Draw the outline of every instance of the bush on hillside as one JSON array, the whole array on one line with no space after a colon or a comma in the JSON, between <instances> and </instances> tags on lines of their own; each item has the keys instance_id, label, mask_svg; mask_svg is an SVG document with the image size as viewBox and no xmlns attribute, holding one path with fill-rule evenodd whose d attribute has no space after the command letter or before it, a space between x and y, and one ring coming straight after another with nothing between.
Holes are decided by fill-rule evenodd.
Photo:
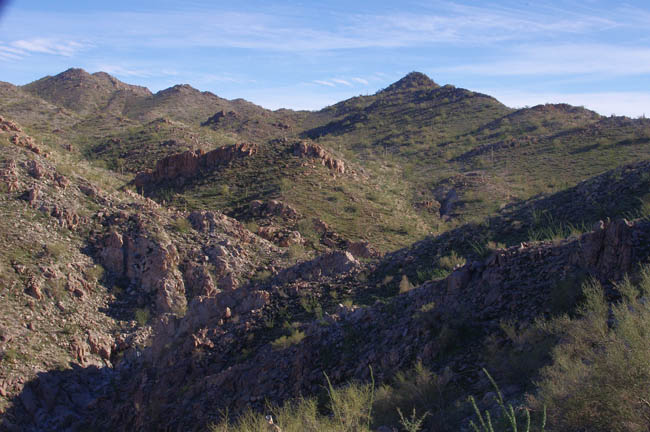
<instances>
[{"instance_id":1,"label":"bush on hillside","mask_svg":"<svg viewBox=\"0 0 650 432\"><path fill-rule=\"evenodd\" d=\"M627 278L616 287L622 298L620 302L611 306L606 301L602 287L596 282L589 282L584 289L585 300L579 311L579 318L565 321L564 340L553 350L553 363L542 371L537 397L532 400L534 405L548 407L551 430L571 431L616 432L647 431L650 426L650 269L641 270L640 282L635 287Z\"/></svg>"}]
</instances>

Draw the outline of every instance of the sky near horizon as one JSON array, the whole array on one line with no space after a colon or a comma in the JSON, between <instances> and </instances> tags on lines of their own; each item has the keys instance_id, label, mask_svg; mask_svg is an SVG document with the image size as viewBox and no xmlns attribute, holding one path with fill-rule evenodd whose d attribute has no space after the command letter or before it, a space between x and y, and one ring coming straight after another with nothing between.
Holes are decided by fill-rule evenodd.
<instances>
[{"instance_id":1,"label":"sky near horizon","mask_svg":"<svg viewBox=\"0 0 650 432\"><path fill-rule=\"evenodd\" d=\"M0 80L22 85L47 75L54 75L74 66L91 72L105 71L128 83L146 86L154 92L182 82L229 99L243 98L268 108L318 109L358 94L372 94L412 71L424 72L440 84L450 84L491 95L512 108L555 101L583 105L601 113L634 116L650 114L650 4L646 0L614 1L592 0L572 1L400 1L264 1L252 0L239 2L150 0L100 2L96 1L0 0Z\"/></svg>"}]
</instances>

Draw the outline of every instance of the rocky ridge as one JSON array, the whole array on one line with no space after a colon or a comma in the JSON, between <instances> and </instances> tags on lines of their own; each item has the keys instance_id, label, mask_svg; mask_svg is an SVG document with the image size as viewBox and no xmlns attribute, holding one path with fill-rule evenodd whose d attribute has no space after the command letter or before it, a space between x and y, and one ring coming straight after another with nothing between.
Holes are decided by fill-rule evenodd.
<instances>
[{"instance_id":1,"label":"rocky ridge","mask_svg":"<svg viewBox=\"0 0 650 432\"><path fill-rule=\"evenodd\" d=\"M298 395L318 392L324 382L324 372L337 384L353 378L368 379L371 365L376 379L383 380L418 359L434 369L444 365L465 382L479 377L481 360L479 352L466 351L439 364L439 353L446 348L439 344L436 334L443 322L465 316L480 335L498 329L500 320L507 319L529 322L537 316L552 313L548 307L556 283L578 274L586 273L608 283L613 275L619 277L650 257L650 225L646 222L630 223L622 219L609 223L599 223L593 231L575 239L518 246L498 252L485 260L468 263L441 281L427 282L388 303L362 308L341 307L338 311L325 315L323 322L314 321L303 326L304 338L300 343L279 349L269 344L259 347L252 357L229 365L227 353L262 321L264 307L269 307L284 290L261 290L252 287L240 292L251 293L239 298L227 293L204 299L197 298L184 319L163 316L157 325L156 338L143 357L147 367L136 380L132 375L138 363L130 363L128 382L133 386L129 392L138 398L122 405L115 417L120 417L119 430L153 426L181 429L204 424L216 418L219 409L241 410L248 406L262 407L264 400L281 401ZM331 267L328 261L316 261L304 270L297 268L290 280L312 280L313 268L336 268L339 274L321 272L317 279L322 283L329 276L346 279L355 266L352 257L331 257L336 260L342 259L347 263ZM160 407L153 412L140 410L143 405ZM182 382L186 388L180 396L177 391ZM363 338L367 334L378 335L371 339ZM237 321L228 322L235 316L241 316ZM275 281L284 280L281 273ZM35 390L37 401L41 395ZM300 296L298 291L289 296Z\"/></svg>"},{"instance_id":2,"label":"rocky ridge","mask_svg":"<svg viewBox=\"0 0 650 432\"><path fill-rule=\"evenodd\" d=\"M202 150L192 151L188 151L163 158L156 163L155 169L141 172L136 175L134 182L135 186L139 188L148 187L164 181L173 181L179 184L198 175L203 170L210 170L239 158L250 157L257 153L257 146L253 144L243 143L222 147L206 152Z\"/></svg>"}]
</instances>

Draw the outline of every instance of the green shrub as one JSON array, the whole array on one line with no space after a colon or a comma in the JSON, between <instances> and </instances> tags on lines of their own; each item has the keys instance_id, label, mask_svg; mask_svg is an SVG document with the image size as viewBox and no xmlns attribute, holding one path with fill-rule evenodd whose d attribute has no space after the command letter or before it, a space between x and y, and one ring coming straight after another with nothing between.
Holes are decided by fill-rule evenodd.
<instances>
[{"instance_id":1,"label":"green shrub","mask_svg":"<svg viewBox=\"0 0 650 432\"><path fill-rule=\"evenodd\" d=\"M413 286L406 275L403 275L399 284L399 293L402 294L407 292L414 288L413 287Z\"/></svg>"},{"instance_id":2,"label":"green shrub","mask_svg":"<svg viewBox=\"0 0 650 432\"><path fill-rule=\"evenodd\" d=\"M58 260L62 258L67 250L66 244L62 243L50 243L45 246L45 252L47 256L55 260Z\"/></svg>"},{"instance_id":3,"label":"green shrub","mask_svg":"<svg viewBox=\"0 0 650 432\"><path fill-rule=\"evenodd\" d=\"M377 391L373 421L374 425L396 425L401 424L406 430L414 430L416 424L423 425L425 421L436 430L448 430L444 427L452 423L450 419L454 416L449 407L458 396L457 388L451 384L453 376L451 370L447 369L440 375L433 373L418 362L411 370L404 372L398 372L395 376L391 385L382 385ZM403 412L411 413L410 419L404 416Z\"/></svg>"},{"instance_id":4,"label":"green shrub","mask_svg":"<svg viewBox=\"0 0 650 432\"><path fill-rule=\"evenodd\" d=\"M135 320L138 324L140 326L144 326L149 323L150 317L150 312L148 308L143 308L141 309L136 309L134 314Z\"/></svg>"},{"instance_id":5,"label":"green shrub","mask_svg":"<svg viewBox=\"0 0 650 432\"><path fill-rule=\"evenodd\" d=\"M105 270L103 266L99 264L96 264L89 268L85 272L85 276L88 281L92 283L97 283L102 280L104 276Z\"/></svg>"},{"instance_id":6,"label":"green shrub","mask_svg":"<svg viewBox=\"0 0 650 432\"><path fill-rule=\"evenodd\" d=\"M271 342L272 347L277 350L285 349L293 345L300 343L305 337L305 333L297 329L293 329L290 335L282 336Z\"/></svg>"},{"instance_id":7,"label":"green shrub","mask_svg":"<svg viewBox=\"0 0 650 432\"><path fill-rule=\"evenodd\" d=\"M439 266L444 269L450 272L456 268L464 265L466 262L465 258L461 257L453 250L449 255L441 257L439 261Z\"/></svg>"},{"instance_id":8,"label":"green shrub","mask_svg":"<svg viewBox=\"0 0 650 432\"><path fill-rule=\"evenodd\" d=\"M354 382L342 387L334 388L328 378L328 402L322 413L315 398L302 398L286 403L281 407L267 404L267 415L272 415L273 423L278 425L283 432L370 432L369 424L372 411L372 405L374 394L374 383L361 384ZM265 415L248 410L239 417L236 422L230 422L227 412L223 413L221 422L210 427L211 432L256 432L270 430L268 421Z\"/></svg>"},{"instance_id":9,"label":"green shrub","mask_svg":"<svg viewBox=\"0 0 650 432\"><path fill-rule=\"evenodd\" d=\"M554 430L571 431L647 431L650 421L650 311L650 269L642 269L640 283L636 287L627 279L616 286L622 298L619 303L609 306L599 283L592 281L584 285L584 301L579 310L579 318L566 320L563 340L553 351L553 363L542 371L538 394L533 400L538 406L543 404L549 407L549 421Z\"/></svg>"},{"instance_id":10,"label":"green shrub","mask_svg":"<svg viewBox=\"0 0 650 432\"><path fill-rule=\"evenodd\" d=\"M190 223L187 219L183 218L177 218L172 224L172 226L175 231L181 234L185 234L189 232L192 227Z\"/></svg>"}]
</instances>

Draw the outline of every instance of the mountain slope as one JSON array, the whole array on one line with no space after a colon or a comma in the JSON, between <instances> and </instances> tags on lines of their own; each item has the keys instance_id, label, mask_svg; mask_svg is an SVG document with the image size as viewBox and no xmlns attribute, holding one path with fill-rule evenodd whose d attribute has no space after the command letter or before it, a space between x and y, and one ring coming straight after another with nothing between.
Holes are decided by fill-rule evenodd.
<instances>
[{"instance_id":1,"label":"mountain slope","mask_svg":"<svg viewBox=\"0 0 650 432\"><path fill-rule=\"evenodd\" d=\"M131 103L140 98L145 98L151 94L147 88L126 84L103 72L99 72L92 75L81 69L70 69L55 76L49 76L23 86L24 90L51 102L82 114L88 114L101 110L121 110L125 104Z\"/></svg>"},{"instance_id":2,"label":"mountain slope","mask_svg":"<svg viewBox=\"0 0 650 432\"><path fill-rule=\"evenodd\" d=\"M318 398L328 377L334 385L369 382L371 370L378 389L370 430L400 427L396 407L409 414L415 406L432 431L468 428L472 408L464 403L468 394L476 394L481 409L497 410L487 393L493 389L480 370L486 366L504 386L506 401L522 405L526 392L544 401L550 390L536 385L557 371L560 351L600 345L582 342L588 324L581 298L613 314L642 312L624 276L650 284L650 276L636 270L649 262L650 120L602 116L583 108L561 104L511 110L490 96L437 83L416 71L373 95L355 97L315 112L284 110L270 111L243 100L227 100L182 84L153 94L104 74L72 69L21 87L0 82L0 243L0 277L4 287L0 317L0 413L8 430L106 429L117 430L203 430L228 410L233 416L301 396ZM604 286L601 304L589 298L589 277ZM557 399L553 399L552 430L564 430ZM645 408L634 402L636 431ZM433 392L413 406L419 388ZM331 418L327 406L313 402L320 415Z\"/></svg>"}]
</instances>

